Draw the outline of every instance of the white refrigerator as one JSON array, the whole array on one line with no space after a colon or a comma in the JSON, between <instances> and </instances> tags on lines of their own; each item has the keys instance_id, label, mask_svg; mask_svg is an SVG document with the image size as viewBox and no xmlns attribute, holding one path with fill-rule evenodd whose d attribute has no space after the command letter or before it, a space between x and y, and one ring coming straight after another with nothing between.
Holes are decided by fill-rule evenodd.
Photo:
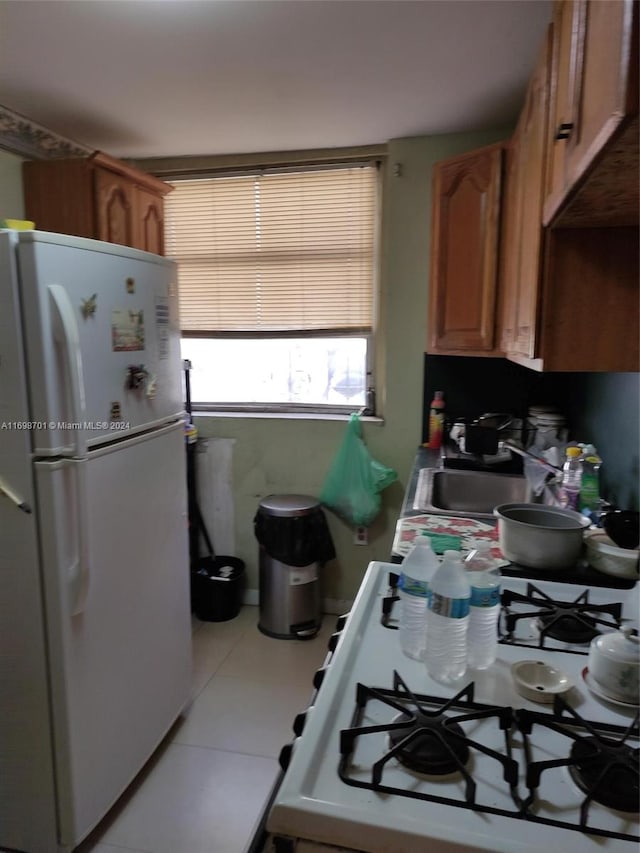
<instances>
[{"instance_id":1,"label":"white refrigerator","mask_svg":"<svg viewBox=\"0 0 640 853\"><path fill-rule=\"evenodd\" d=\"M94 828L146 762L189 701L191 671L188 534L181 366L175 264L157 255L95 241L36 231L0 231L0 847L33 853L69 852Z\"/></svg>"}]
</instances>

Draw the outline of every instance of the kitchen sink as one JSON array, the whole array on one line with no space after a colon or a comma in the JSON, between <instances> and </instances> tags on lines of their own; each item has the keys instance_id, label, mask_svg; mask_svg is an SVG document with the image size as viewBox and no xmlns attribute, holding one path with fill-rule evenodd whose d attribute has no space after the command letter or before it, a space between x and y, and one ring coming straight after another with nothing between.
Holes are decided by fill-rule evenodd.
<instances>
[{"instance_id":1,"label":"kitchen sink","mask_svg":"<svg viewBox=\"0 0 640 853\"><path fill-rule=\"evenodd\" d=\"M438 513L444 515L453 515L460 514L473 517L493 517L493 507L503 503L527 503L533 501L533 495L525 477L521 475L504 474L482 471L471 471L448 469L424 468L419 471L413 506L414 510Z\"/></svg>"}]
</instances>

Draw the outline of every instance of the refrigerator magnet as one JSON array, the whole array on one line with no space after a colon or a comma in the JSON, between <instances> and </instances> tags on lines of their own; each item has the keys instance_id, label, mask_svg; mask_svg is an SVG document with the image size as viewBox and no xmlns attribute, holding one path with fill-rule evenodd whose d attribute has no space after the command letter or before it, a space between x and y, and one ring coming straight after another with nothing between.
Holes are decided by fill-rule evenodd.
<instances>
[{"instance_id":1,"label":"refrigerator magnet","mask_svg":"<svg viewBox=\"0 0 640 853\"><path fill-rule=\"evenodd\" d=\"M94 315L96 310L97 304L97 295L95 292L92 296L85 300L83 298L80 310L82 315L85 320Z\"/></svg>"},{"instance_id":2,"label":"refrigerator magnet","mask_svg":"<svg viewBox=\"0 0 640 853\"><path fill-rule=\"evenodd\" d=\"M127 309L121 310L112 310L112 351L135 351L144 350L145 341L144 314L143 310L136 311Z\"/></svg>"}]
</instances>

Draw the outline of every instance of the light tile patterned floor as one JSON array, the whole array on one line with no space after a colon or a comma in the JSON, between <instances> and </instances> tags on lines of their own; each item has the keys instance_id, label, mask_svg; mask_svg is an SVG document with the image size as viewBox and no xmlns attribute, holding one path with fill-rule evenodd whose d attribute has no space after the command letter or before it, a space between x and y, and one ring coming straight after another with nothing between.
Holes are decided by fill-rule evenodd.
<instances>
[{"instance_id":1,"label":"light tile patterned floor","mask_svg":"<svg viewBox=\"0 0 640 853\"><path fill-rule=\"evenodd\" d=\"M329 637L335 628L336 616L325 616L319 634L310 641L278 640L267 637L257 630L258 607L245 606L236 619L221 623L201 623L194 619L192 703L135 782L76 853L244 853L278 774L277 757L282 746L293 738L291 727L296 714L307 707L312 693L312 676L325 659Z\"/></svg>"}]
</instances>

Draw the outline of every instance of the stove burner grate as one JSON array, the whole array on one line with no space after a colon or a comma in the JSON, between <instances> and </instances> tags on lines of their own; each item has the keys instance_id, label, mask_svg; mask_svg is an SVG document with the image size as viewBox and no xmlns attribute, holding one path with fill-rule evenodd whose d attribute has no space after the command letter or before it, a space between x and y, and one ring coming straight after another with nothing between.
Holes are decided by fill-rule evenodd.
<instances>
[{"instance_id":1,"label":"stove burner grate","mask_svg":"<svg viewBox=\"0 0 640 853\"><path fill-rule=\"evenodd\" d=\"M597 605L589 601L589 590L585 589L573 601L561 601L553 599L533 584L527 583L526 595L506 589L502 594L503 615L507 641L513 641L517 623L522 619L536 618L539 631L538 646L544 648L546 638L552 638L562 642L581 645L587 644L601 632L599 626L617 630L621 625L622 604L617 602L609 604ZM535 610L524 612L515 612L510 609L513 603L534 605Z\"/></svg>"},{"instance_id":2,"label":"stove burner grate","mask_svg":"<svg viewBox=\"0 0 640 853\"><path fill-rule=\"evenodd\" d=\"M529 796L524 804L527 815L532 814L543 774L555 768L568 767L570 777L585 796L580 806L580 818L579 827L582 831L638 841L638 837L622 833L603 833L589 825L590 806L594 803L629 814L639 813L639 751L637 747L639 714L626 729L602 723L593 724L583 718L559 696L554 699L553 716L521 709L516 712L517 725L525 737L525 752L527 756L526 784L529 790ZM529 740L535 726L546 727L573 741L567 758L532 762ZM629 742L633 737L636 745L632 746Z\"/></svg>"},{"instance_id":3,"label":"stove burner grate","mask_svg":"<svg viewBox=\"0 0 640 853\"><path fill-rule=\"evenodd\" d=\"M572 762L569 766L570 775L581 790L596 802L611 808L630 813L638 813L640 808L639 765L638 751L626 744L615 741L608 738L587 737L574 743L571 749L570 756Z\"/></svg>"},{"instance_id":4,"label":"stove burner grate","mask_svg":"<svg viewBox=\"0 0 640 853\"><path fill-rule=\"evenodd\" d=\"M567 643L584 644L589 643L599 632L596 627L596 621L585 614L573 612L572 605L557 605L544 611L538 616L538 624L542 637L546 636Z\"/></svg>"},{"instance_id":5,"label":"stove burner grate","mask_svg":"<svg viewBox=\"0 0 640 853\"><path fill-rule=\"evenodd\" d=\"M372 688L358 682L356 689L356 704L351 727L341 730L339 776L346 784L381 792L470 808L476 810L511 816L520 812L522 802L517 792L518 764L512 757L510 737L514 710L477 704L473 702L474 687L470 684L449 700L412 693L398 673L393 671L393 689ZM476 802L476 784L467 768L470 754L475 750L493 758L501 765L503 778L509 787L514 806L511 812ZM353 755L359 738L378 737L382 732L388 735L390 747L370 766L370 778L356 778L351 772ZM394 758L408 768L431 777L434 785L430 792L409 788L396 788L384 782L384 768ZM504 734L505 752L497 752L466 736L463 724L467 721L494 718ZM381 725L360 725L369 701L377 701L400 713ZM459 797L440 795L436 778L455 773L462 779L462 793Z\"/></svg>"},{"instance_id":6,"label":"stove burner grate","mask_svg":"<svg viewBox=\"0 0 640 853\"><path fill-rule=\"evenodd\" d=\"M389 738L392 748L397 748L394 755L406 767L417 772L432 775L446 775L454 772L467 764L470 754L463 728L455 722L447 726L448 719L444 715L430 716L419 711L415 714L403 713L394 719L393 723L401 723L400 727L390 730Z\"/></svg>"}]
</instances>

